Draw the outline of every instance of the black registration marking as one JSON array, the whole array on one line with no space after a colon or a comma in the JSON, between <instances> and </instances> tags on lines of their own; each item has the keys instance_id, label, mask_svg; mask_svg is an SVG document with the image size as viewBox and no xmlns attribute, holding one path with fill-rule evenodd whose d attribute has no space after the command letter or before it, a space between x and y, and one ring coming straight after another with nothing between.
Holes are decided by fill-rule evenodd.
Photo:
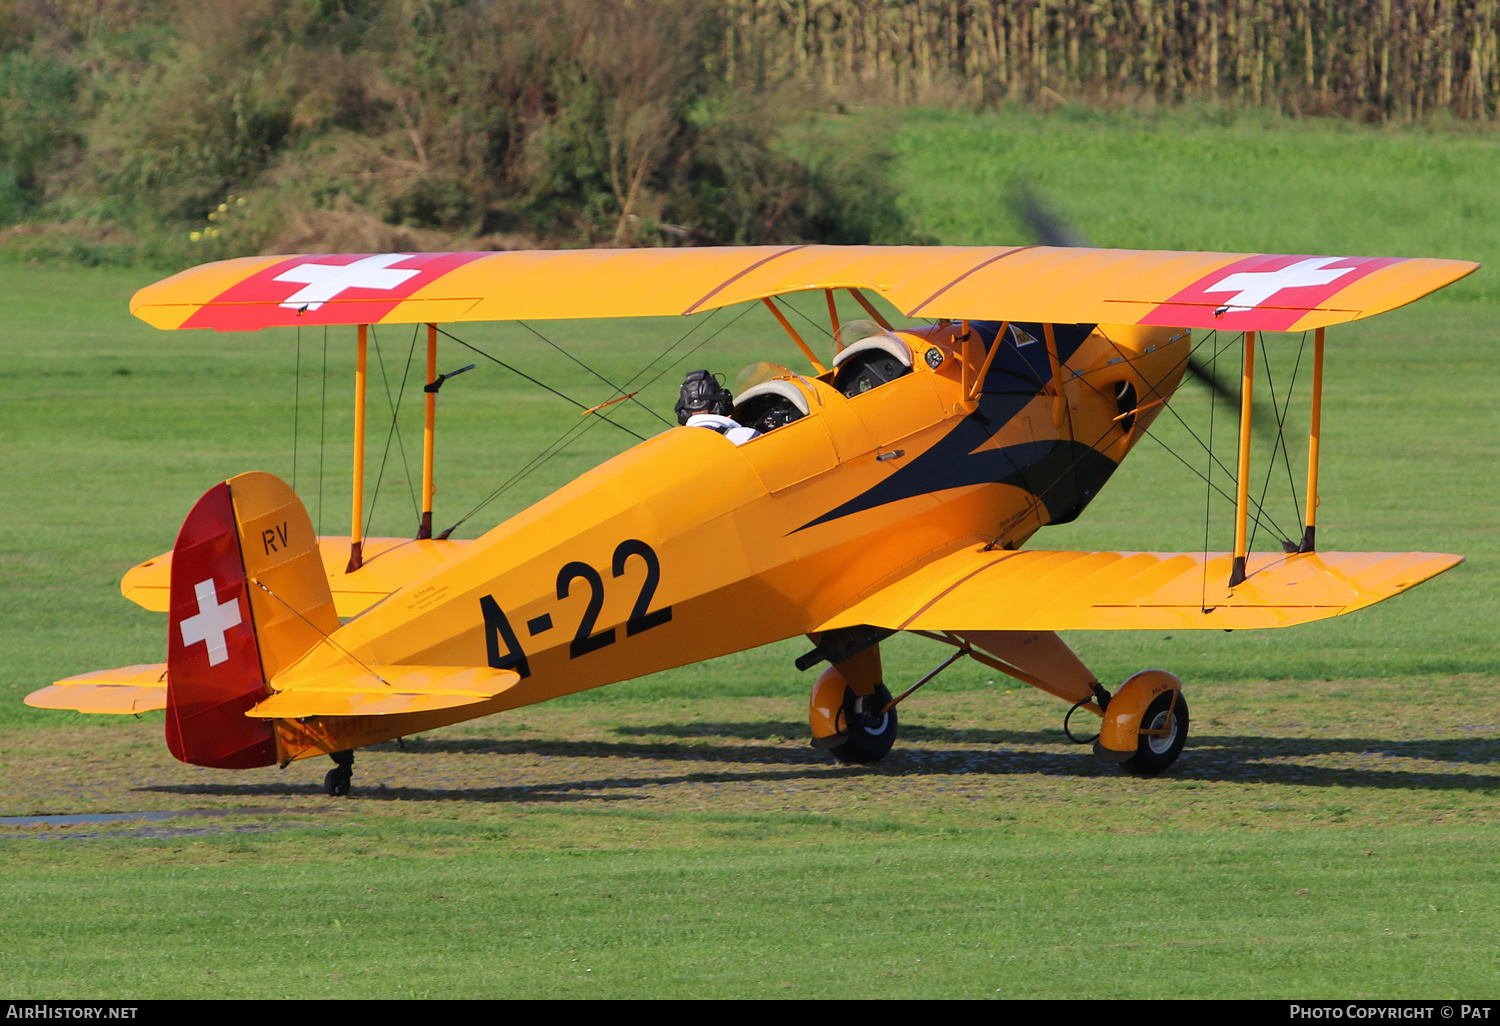
<instances>
[{"instance_id":1,"label":"black registration marking","mask_svg":"<svg viewBox=\"0 0 1500 1026\"><path fill-rule=\"evenodd\" d=\"M556 592L558 600L568 599L573 581L581 579L589 585L590 596L576 633L569 646L570 658L577 658L615 643L618 635L614 628L593 632L604 603L604 581L599 571L583 561L572 561L563 566L557 577ZM630 557L639 557L646 566L645 578L626 623L626 636L633 636L671 621L672 611L669 605L650 613L649 608L660 581L660 561L651 546L637 538L620 542L613 554L611 568L614 579L623 577ZM484 620L488 661L490 667L515 670L523 678L530 676L528 660L505 614L491 595L480 599ZM551 613L543 613L526 621L527 632L533 637L554 629ZM272 543L266 531L268 546Z\"/></svg>"},{"instance_id":2,"label":"black registration marking","mask_svg":"<svg viewBox=\"0 0 1500 1026\"><path fill-rule=\"evenodd\" d=\"M265 554L269 555L272 552L288 547L288 522L284 522L273 528L268 528L262 531L262 540Z\"/></svg>"},{"instance_id":3,"label":"black registration marking","mask_svg":"<svg viewBox=\"0 0 1500 1026\"><path fill-rule=\"evenodd\" d=\"M647 543L636 539L621 542L614 552L612 563L612 575L616 578L623 576L627 560L632 556L639 556L646 564L646 577L626 625L626 636L632 636L669 622L672 616L671 607L667 606L653 613L646 613L660 580L660 569L658 557Z\"/></svg>"},{"instance_id":4,"label":"black registration marking","mask_svg":"<svg viewBox=\"0 0 1500 1026\"><path fill-rule=\"evenodd\" d=\"M570 658L576 658L614 643L617 635L612 627L596 634L591 634L603 605L603 580L598 572L586 563L575 561L565 565L559 573L557 580L557 596L559 600L568 598L572 580L581 578L589 584L591 591L590 598L577 632L570 646Z\"/></svg>"},{"instance_id":5,"label":"black registration marking","mask_svg":"<svg viewBox=\"0 0 1500 1026\"><path fill-rule=\"evenodd\" d=\"M507 618L492 596L485 595L480 601L484 619L488 662L491 667L499 669L514 669L522 679L530 676L529 663ZM500 643L503 639L506 646L505 654L501 654Z\"/></svg>"}]
</instances>

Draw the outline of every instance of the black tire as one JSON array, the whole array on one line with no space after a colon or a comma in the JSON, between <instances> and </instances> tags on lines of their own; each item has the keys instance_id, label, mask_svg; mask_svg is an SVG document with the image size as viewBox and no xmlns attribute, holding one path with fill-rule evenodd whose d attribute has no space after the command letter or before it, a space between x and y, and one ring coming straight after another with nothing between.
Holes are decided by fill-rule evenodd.
<instances>
[{"instance_id":1,"label":"black tire","mask_svg":"<svg viewBox=\"0 0 1500 1026\"><path fill-rule=\"evenodd\" d=\"M1135 776L1155 776L1173 765L1184 747L1190 723L1187 703L1178 692L1168 691L1158 696L1148 707L1142 718L1141 729L1158 729L1165 724L1170 709L1173 731L1165 738L1143 734L1139 736L1137 753L1121 764L1122 770ZM1173 693L1177 694L1175 710L1172 706Z\"/></svg>"},{"instance_id":2,"label":"black tire","mask_svg":"<svg viewBox=\"0 0 1500 1026\"><path fill-rule=\"evenodd\" d=\"M896 710L876 715L862 715L858 710L858 698L850 689L846 689L845 700L841 716L841 725L848 730L848 740L828 751L841 762L851 764L867 764L879 761L891 750L898 734L898 722ZM864 705L880 709L892 699L891 692L883 685L878 685L873 695L865 699Z\"/></svg>"},{"instance_id":3,"label":"black tire","mask_svg":"<svg viewBox=\"0 0 1500 1026\"><path fill-rule=\"evenodd\" d=\"M327 795L334 797L348 796L352 781L352 769L340 766L336 766L325 775L324 785Z\"/></svg>"}]
</instances>

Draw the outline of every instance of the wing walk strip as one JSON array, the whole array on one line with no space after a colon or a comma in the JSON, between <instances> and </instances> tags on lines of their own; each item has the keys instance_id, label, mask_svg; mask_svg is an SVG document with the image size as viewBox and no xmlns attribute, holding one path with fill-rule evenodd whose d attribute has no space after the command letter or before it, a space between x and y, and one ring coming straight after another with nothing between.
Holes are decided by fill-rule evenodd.
<instances>
[{"instance_id":1,"label":"wing walk strip","mask_svg":"<svg viewBox=\"0 0 1500 1026\"><path fill-rule=\"evenodd\" d=\"M906 317L913 318L917 317L920 310L969 277L985 267L996 262L1025 251L1037 248L1036 246L1023 246L1013 248L1006 252L997 254L977 264L939 288L924 300L913 307L911 311L905 313Z\"/></svg>"},{"instance_id":2,"label":"wing walk strip","mask_svg":"<svg viewBox=\"0 0 1500 1026\"><path fill-rule=\"evenodd\" d=\"M800 244L785 248L762 259L744 268L723 281L682 312L684 316L696 313L709 300L735 282L761 267L777 259L790 253L809 248L810 244Z\"/></svg>"},{"instance_id":3,"label":"wing walk strip","mask_svg":"<svg viewBox=\"0 0 1500 1026\"><path fill-rule=\"evenodd\" d=\"M850 606L815 629L821 631L860 624L896 629L928 631L1118 629L1244 629L1286 626L1341 615L1389 598L1462 562L1461 556L1432 553L1264 553L1251 556L1249 578L1234 589L1227 588L1231 554L1042 551L996 552L976 548L935 561ZM1201 590L1205 572L1210 583L1206 593Z\"/></svg>"}]
</instances>

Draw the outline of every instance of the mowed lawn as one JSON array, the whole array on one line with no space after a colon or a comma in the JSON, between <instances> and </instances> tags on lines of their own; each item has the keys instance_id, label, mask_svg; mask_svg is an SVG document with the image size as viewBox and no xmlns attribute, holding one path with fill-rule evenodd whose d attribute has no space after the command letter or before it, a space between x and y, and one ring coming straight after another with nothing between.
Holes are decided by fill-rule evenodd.
<instances>
[{"instance_id":1,"label":"mowed lawn","mask_svg":"<svg viewBox=\"0 0 1500 1026\"><path fill-rule=\"evenodd\" d=\"M122 600L117 580L129 565L169 548L184 512L216 480L254 468L291 478L325 534L348 530L352 332L160 333L128 317L128 295L159 272L0 266L0 643L1 815L189 809L280 809L234 818L78 829L14 828L0 838L0 958L7 997L120 996L1371 996L1494 997L1500 964L1494 637L1500 624L1500 570L1495 286L1488 267L1433 300L1329 332L1321 547L1461 552L1469 562L1415 591L1355 616L1286 631L1081 634L1068 639L1108 685L1156 664L1183 676L1195 723L1188 751L1168 779L1119 778L1060 737L1061 704L961 663L902 708L905 741L881 769L839 770L802 744L808 675L794 671L797 640L460 727L360 756L355 799L336 803L316 793L325 762L227 776L179 767L160 751L160 716L106 721L22 706L25 693L71 672L164 658L164 620ZM1500 259L1495 136L1247 119L1018 114L911 114L898 138L920 227L947 242L1022 242L1001 201L1005 181L1022 171L1099 245ZM438 526L458 521L579 420L576 409L451 340L443 342L442 369L480 364L441 393ZM610 380L643 390L613 418L642 436L664 428L683 371L797 356L762 310L692 321L553 322L531 326ZM1229 544L1229 506L1205 493L1209 455L1175 418L1164 416L1079 523L1042 532L1032 546L1195 550ZM371 471L384 462L370 533L409 534L420 458L420 347L405 385L398 436L385 434L414 336L381 330L371 383ZM467 519L455 534L472 537L635 440L598 422ZM588 405L611 389L522 325L478 325L453 333ZM1291 470L1269 464L1272 435L1256 440L1255 482L1283 533L1296 532L1305 474L1309 347L1286 422ZM942 658L929 642L900 638L888 646L890 680L910 681ZM1302 338L1274 335L1268 344L1278 403L1285 401ZM1207 440L1207 393L1186 385L1173 410ZM1213 452L1232 467L1234 414L1216 409Z\"/></svg>"}]
</instances>

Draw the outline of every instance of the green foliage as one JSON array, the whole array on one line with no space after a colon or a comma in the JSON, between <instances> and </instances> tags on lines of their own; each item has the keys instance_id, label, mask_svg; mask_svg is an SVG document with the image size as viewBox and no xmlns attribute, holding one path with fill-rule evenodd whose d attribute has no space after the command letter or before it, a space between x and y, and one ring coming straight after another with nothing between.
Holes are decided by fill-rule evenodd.
<instances>
[{"instance_id":1,"label":"green foliage","mask_svg":"<svg viewBox=\"0 0 1500 1026\"><path fill-rule=\"evenodd\" d=\"M73 107L78 81L77 71L51 54L16 48L0 53L0 225L16 222L33 210L43 196L45 171L56 150L76 140L76 114Z\"/></svg>"},{"instance_id":2,"label":"green foliage","mask_svg":"<svg viewBox=\"0 0 1500 1026\"><path fill-rule=\"evenodd\" d=\"M15 49L0 67L0 116L18 122L0 181L0 223L17 220L31 208L10 197L49 195L46 215L89 224L111 219L137 233L140 256L177 262L266 248L317 248L351 232L392 248L532 244L656 245L690 242L898 241L908 236L888 177L892 161L873 144L836 153L809 130L813 96L730 95L719 66L724 27L721 7L706 0L663 0L405 4L381 0L355 5L239 0L211 5L142 4L144 30L101 19L60 42ZM229 194L253 197L262 216L211 246L160 245L159 230L182 238ZM74 133L76 154L47 178L41 171L62 140L61 124ZM92 67L87 90L74 88L86 52L101 46L108 55ZM397 228L439 233L429 238L392 237Z\"/></svg>"}]
</instances>

